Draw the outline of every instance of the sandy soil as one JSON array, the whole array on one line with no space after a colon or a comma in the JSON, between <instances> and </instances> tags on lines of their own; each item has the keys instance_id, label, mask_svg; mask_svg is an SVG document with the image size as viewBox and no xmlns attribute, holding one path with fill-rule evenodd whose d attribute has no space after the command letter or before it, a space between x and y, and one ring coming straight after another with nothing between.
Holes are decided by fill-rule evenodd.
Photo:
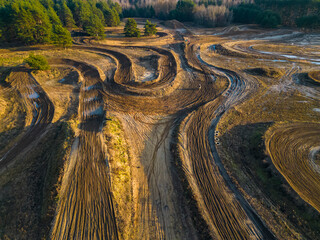
<instances>
[{"instance_id":1,"label":"sandy soil","mask_svg":"<svg viewBox=\"0 0 320 240\"><path fill-rule=\"evenodd\" d=\"M244 122L279 121L297 121L272 130L267 140L268 150L274 164L297 194L319 211L316 193L319 187L316 164L308 157L318 141L317 135L319 90L317 85L308 77L308 73L316 70L319 60L314 52L318 48L309 34L283 29L268 31L252 26L243 25L211 30L185 26L177 21L165 22L157 37L138 39L122 39L120 29L109 29L113 33L105 40L97 42L87 38L75 38L76 45L64 53L60 51L51 52L44 46L34 49L50 57L50 64L59 68L56 75L53 70L33 76L21 68L11 74L12 83L20 93L26 104L35 114L26 121L30 128L19 142L1 159L1 168L14 163L16 153L22 154L33 146L33 139L40 138L52 121L61 121L77 115L77 134L69 158L65 163L58 203L51 233L51 239L280 239L285 235L274 226L280 221L267 213L272 205L274 212L280 212L267 196L256 193L261 199L249 195L247 189L255 184L256 178L249 184L237 180L237 176L231 176L221 149L219 134L228 132L231 128ZM119 202L112 193L113 186L103 131L106 120L106 112L118 118L129 148L132 206L127 220L118 227L118 218L114 204ZM277 70L278 77L253 75L247 69L268 67ZM287 168L287 153L292 154L290 165L300 164L301 168ZM292 45L295 41L307 42L313 46ZM121 234L129 225L132 230L129 235ZM71 74L67 83L59 77ZM313 180L312 189L305 183ZM15 51L30 50L34 48L27 47ZM301 229L296 225L292 224L298 233Z\"/></svg>"}]
</instances>

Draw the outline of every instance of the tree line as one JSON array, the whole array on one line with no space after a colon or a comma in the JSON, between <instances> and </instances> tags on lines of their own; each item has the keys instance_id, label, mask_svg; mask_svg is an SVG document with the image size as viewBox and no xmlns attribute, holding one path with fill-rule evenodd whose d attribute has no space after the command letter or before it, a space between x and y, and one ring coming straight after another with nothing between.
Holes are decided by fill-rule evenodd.
<instances>
[{"instance_id":1,"label":"tree line","mask_svg":"<svg viewBox=\"0 0 320 240\"><path fill-rule=\"evenodd\" d=\"M91 36L98 38L104 37L104 26L116 26L120 24L120 15L122 12L121 6L117 3L115 3L110 0L106 1L100 0L0 0L0 41L3 42L28 44L26 45L35 44L52 43L57 45L66 47L72 44L71 34L68 30L75 28L82 28L85 33Z\"/></svg>"},{"instance_id":2,"label":"tree line","mask_svg":"<svg viewBox=\"0 0 320 240\"><path fill-rule=\"evenodd\" d=\"M123 12L123 17L143 17L150 18L155 17L164 20L176 19L180 21L195 22L209 27L222 26L227 25L232 22L237 23L250 23L259 24L265 27L275 27L280 24L290 26L295 26L307 28L320 28L320 0L138 0L132 1L120 0L124 7Z\"/></svg>"},{"instance_id":3,"label":"tree line","mask_svg":"<svg viewBox=\"0 0 320 240\"><path fill-rule=\"evenodd\" d=\"M123 9L123 17L136 17L153 18L155 17L164 20L168 20L175 19L184 22L196 22L203 25L210 27L218 26L222 26L230 23L232 19L232 13L227 6L227 2L230 6L242 0L235 0L199 1L195 2L192 0L168 1L158 1L156 0L152 2L144 1L143 4L126 5L127 7Z\"/></svg>"}]
</instances>

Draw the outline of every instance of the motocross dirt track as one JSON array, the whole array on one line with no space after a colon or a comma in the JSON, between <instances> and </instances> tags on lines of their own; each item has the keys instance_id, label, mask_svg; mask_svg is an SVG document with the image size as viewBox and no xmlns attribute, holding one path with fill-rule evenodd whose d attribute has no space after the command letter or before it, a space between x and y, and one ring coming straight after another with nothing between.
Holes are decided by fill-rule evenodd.
<instances>
[{"instance_id":1,"label":"motocross dirt track","mask_svg":"<svg viewBox=\"0 0 320 240\"><path fill-rule=\"evenodd\" d=\"M219 46L216 53L229 56L289 60L277 53L273 55L254 50L251 42L243 46L241 42L235 43L231 40L227 43L216 37L203 37L193 36L191 31L168 30L158 35L159 40L173 36L169 45L157 47L147 41L140 46L135 40L133 45L119 46L106 45L84 38L76 39L72 49L82 52L88 52L113 59L117 68L112 78L107 78L99 67L90 63L69 58L55 57L48 59L51 66L68 66L77 70L81 85L79 98L78 117L79 124L69 158L65 165L56 213L51 230L51 239L120 239L122 229L118 228L111 179L105 140L103 136L103 126L107 123L106 111L120 120L130 149L130 154L132 181L132 204L130 216L130 222L133 229L131 235L126 239L277 239L276 234L272 232L230 178L219 157L214 133L221 118L231 109L249 99L257 90L259 84L253 78L245 77L230 65L226 68L202 57L202 46ZM305 124L292 124L275 130L267 140L268 150L276 167L300 196L319 211L319 169L310 156L310 152L319 140L319 126L315 124L311 126ZM34 139L40 138L54 117L54 107L46 93L30 74L22 69L18 69L10 75L12 82L35 114L29 129L17 144L1 158L1 170L13 163L17 153L24 153L32 146ZM135 64L130 54L131 50L149 52L157 57L158 66L155 78L144 82L135 81ZM289 162L283 162L287 153L293 156ZM308 138L308 148L298 148ZM300 165L299 170L290 171L296 164ZM30 89L24 90L22 86L31 86L36 95ZM294 134L294 139L286 138L289 134ZM304 134L297 134L302 129L306 130ZM181 41L187 36L189 43ZM297 61L314 61L308 58ZM286 148L277 149L278 144Z\"/></svg>"},{"instance_id":2,"label":"motocross dirt track","mask_svg":"<svg viewBox=\"0 0 320 240\"><path fill-rule=\"evenodd\" d=\"M54 114L54 106L46 94L41 87L28 71L29 70L21 68L11 73L10 77L12 86L19 92L25 103L30 110L30 114L33 115L29 128L22 138L0 159L0 170L8 166L17 155L17 153L24 153L33 142L44 133L46 128L51 122L53 118Z\"/></svg>"}]
</instances>

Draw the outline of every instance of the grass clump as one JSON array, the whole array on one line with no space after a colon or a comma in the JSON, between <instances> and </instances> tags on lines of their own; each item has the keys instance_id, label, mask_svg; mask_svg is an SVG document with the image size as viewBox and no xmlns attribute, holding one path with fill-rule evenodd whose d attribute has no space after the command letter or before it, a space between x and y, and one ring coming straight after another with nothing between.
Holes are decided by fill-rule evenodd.
<instances>
[{"instance_id":1,"label":"grass clump","mask_svg":"<svg viewBox=\"0 0 320 240\"><path fill-rule=\"evenodd\" d=\"M44 56L40 55L34 55L33 53L29 53L31 54L23 61L26 63L33 69L36 70L49 70L50 68L50 67L47 60Z\"/></svg>"}]
</instances>

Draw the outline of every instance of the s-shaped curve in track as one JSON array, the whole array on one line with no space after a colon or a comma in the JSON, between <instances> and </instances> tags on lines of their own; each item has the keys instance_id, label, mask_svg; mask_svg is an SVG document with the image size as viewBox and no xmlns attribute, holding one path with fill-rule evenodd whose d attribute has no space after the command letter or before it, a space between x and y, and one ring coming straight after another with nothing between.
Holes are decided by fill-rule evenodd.
<instances>
[{"instance_id":1,"label":"s-shaped curve in track","mask_svg":"<svg viewBox=\"0 0 320 240\"><path fill-rule=\"evenodd\" d=\"M200 192L202 192L204 201L212 221L215 227L217 234L224 239L242 239L250 236L254 238L275 239L272 233L267 229L258 216L233 184L222 165L216 150L209 136L209 145L207 138L208 132L210 136L211 131L207 132L207 129L214 129L224 112L245 97L245 83L237 74L232 71L218 68L204 62L198 54L198 58L201 64L205 64L219 74L223 74L229 79L230 83L229 91L231 91L230 96L221 101L221 107L214 107L212 102L206 105L207 111L201 108L192 116L194 125L188 129L187 135L189 135L189 145L194 151L191 155L199 156L197 161L193 162L193 169L199 185ZM221 193L226 192L222 186L226 183L238 201L233 201L227 200L228 196ZM213 153L208 155L198 152L199 145L204 145L203 148ZM220 182L222 191L218 190L216 185L210 184L216 181ZM218 167L220 174L215 171L211 171L212 167L211 164ZM247 220L245 220L248 216L252 224L246 224ZM225 183L220 180L222 174ZM193 136L197 136L201 139L196 140ZM220 191L220 197L217 195ZM194 149L193 146L198 146ZM201 169L204 170L201 174ZM201 141L199 140L205 138ZM202 173L207 172L207 174Z\"/></svg>"}]
</instances>

